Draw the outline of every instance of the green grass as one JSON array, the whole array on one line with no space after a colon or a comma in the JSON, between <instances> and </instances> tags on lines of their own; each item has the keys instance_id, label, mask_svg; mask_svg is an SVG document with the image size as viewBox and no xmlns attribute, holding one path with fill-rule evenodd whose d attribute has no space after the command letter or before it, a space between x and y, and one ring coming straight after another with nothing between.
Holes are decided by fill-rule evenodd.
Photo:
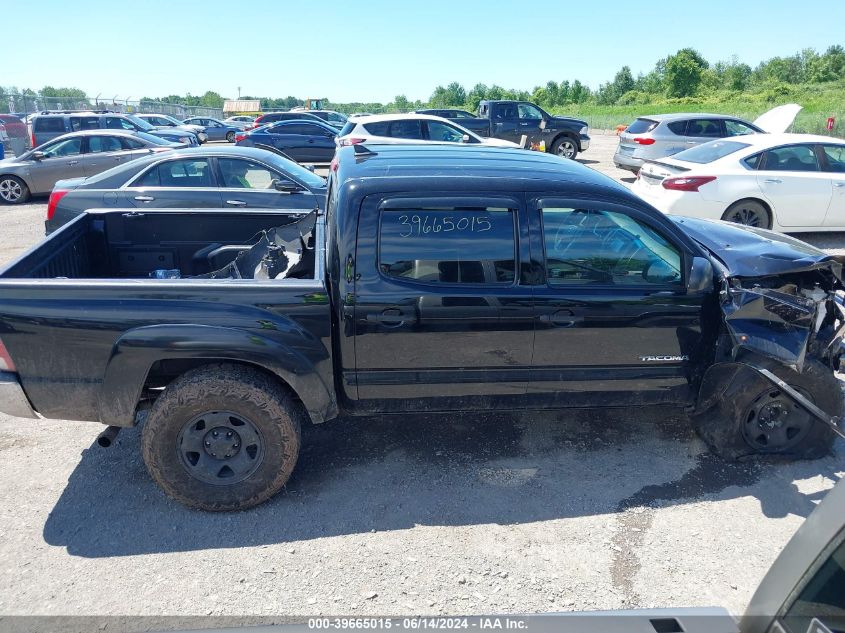
<instances>
[{"instance_id":1,"label":"green grass","mask_svg":"<svg viewBox=\"0 0 845 633\"><path fill-rule=\"evenodd\" d=\"M837 119L832 135L845 137L845 82L833 82L828 84L802 85L793 86L782 84L753 92L719 91L705 97L689 97L681 99L656 98L653 102L630 105L620 105L572 104L568 106L557 106L552 109L555 114L574 116L585 119L591 128L613 130L617 125L630 124L637 116L682 112L708 112L733 115L750 121L775 106L794 102L804 107L792 127L792 132L831 134L826 129L827 118L832 116Z\"/></svg>"}]
</instances>

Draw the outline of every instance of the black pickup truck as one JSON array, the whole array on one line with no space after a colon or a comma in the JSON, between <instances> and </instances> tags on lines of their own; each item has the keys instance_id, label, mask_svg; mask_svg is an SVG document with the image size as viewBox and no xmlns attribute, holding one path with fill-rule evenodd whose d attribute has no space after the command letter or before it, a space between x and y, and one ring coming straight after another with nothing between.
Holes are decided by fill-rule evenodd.
<instances>
[{"instance_id":1,"label":"black pickup truck","mask_svg":"<svg viewBox=\"0 0 845 633\"><path fill-rule=\"evenodd\" d=\"M478 117L451 116L452 112L468 114L460 110L429 109L416 111L419 113L452 118L460 125L484 137L493 137L521 144L524 136L527 148L539 149L543 148L546 152L572 159L589 148L590 140L587 122L577 119L550 115L538 106L529 102L505 100L486 100L479 102Z\"/></svg>"},{"instance_id":2,"label":"black pickup truck","mask_svg":"<svg viewBox=\"0 0 845 633\"><path fill-rule=\"evenodd\" d=\"M516 149L436 146L358 146L341 148L332 167L326 212L199 210L102 210L82 214L0 272L0 411L21 417L90 420L110 425L103 440L145 418L141 446L150 474L170 496L208 511L255 506L281 489L298 460L301 426L347 415L666 404L688 407L699 434L720 454L730 459L757 452L804 458L826 454L834 440L843 403L836 377L843 333L842 261L793 238L719 222L665 217L612 180L574 162Z\"/></svg>"}]
</instances>

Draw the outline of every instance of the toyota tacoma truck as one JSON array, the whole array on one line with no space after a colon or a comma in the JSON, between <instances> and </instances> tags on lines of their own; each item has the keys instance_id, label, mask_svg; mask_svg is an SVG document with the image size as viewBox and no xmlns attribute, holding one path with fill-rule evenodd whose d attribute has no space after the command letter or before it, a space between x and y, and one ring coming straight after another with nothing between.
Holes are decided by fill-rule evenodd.
<instances>
[{"instance_id":1,"label":"toyota tacoma truck","mask_svg":"<svg viewBox=\"0 0 845 633\"><path fill-rule=\"evenodd\" d=\"M540 150L573 160L579 153L588 150L590 142L588 123L582 120L551 115L538 106L529 102L506 100L484 100L479 103L478 118L461 117L455 119L457 123L481 136L502 139L526 146L531 149ZM443 115L444 110L418 110L419 113Z\"/></svg>"},{"instance_id":2,"label":"toyota tacoma truck","mask_svg":"<svg viewBox=\"0 0 845 633\"><path fill-rule=\"evenodd\" d=\"M141 449L150 474L170 497L206 511L243 509L260 503L281 490L298 461L302 425L358 415L665 405L688 407L695 429L714 451L728 459L763 452L804 459L826 455L838 433L843 401L837 377L844 325L842 260L790 237L722 222L664 216L611 179L572 161L510 148L357 145L340 149L331 167L326 211L106 209L78 216L0 272L0 411L25 418L88 420L109 425L100 439L106 445L119 429L143 422Z\"/></svg>"}]
</instances>

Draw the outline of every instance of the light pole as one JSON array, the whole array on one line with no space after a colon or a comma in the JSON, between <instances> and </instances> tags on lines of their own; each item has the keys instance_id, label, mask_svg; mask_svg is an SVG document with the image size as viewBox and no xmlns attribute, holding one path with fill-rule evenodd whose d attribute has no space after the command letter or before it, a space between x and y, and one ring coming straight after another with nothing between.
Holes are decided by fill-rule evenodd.
<instances>
[{"instance_id":1,"label":"light pole","mask_svg":"<svg viewBox=\"0 0 845 633\"><path fill-rule=\"evenodd\" d=\"M241 94L241 87L239 86L237 87L238 93L238 100L240 100Z\"/></svg>"}]
</instances>

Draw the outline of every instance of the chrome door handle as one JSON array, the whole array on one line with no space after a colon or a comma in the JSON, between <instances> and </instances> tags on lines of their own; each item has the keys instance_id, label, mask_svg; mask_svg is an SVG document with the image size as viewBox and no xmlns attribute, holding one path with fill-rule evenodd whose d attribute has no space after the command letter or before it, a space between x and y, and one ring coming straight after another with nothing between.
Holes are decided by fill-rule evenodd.
<instances>
[{"instance_id":1,"label":"chrome door handle","mask_svg":"<svg viewBox=\"0 0 845 633\"><path fill-rule=\"evenodd\" d=\"M70 161L69 160L68 165L74 165L78 164L79 161Z\"/></svg>"},{"instance_id":2,"label":"chrome door handle","mask_svg":"<svg viewBox=\"0 0 845 633\"><path fill-rule=\"evenodd\" d=\"M155 198L151 196L141 195L134 197L134 200L142 202L150 202L154 200L155 200Z\"/></svg>"},{"instance_id":3,"label":"chrome door handle","mask_svg":"<svg viewBox=\"0 0 845 633\"><path fill-rule=\"evenodd\" d=\"M226 200L226 204L233 206L240 207L242 207L247 206L247 202L239 200Z\"/></svg>"},{"instance_id":4,"label":"chrome door handle","mask_svg":"<svg viewBox=\"0 0 845 633\"><path fill-rule=\"evenodd\" d=\"M766 178L763 182L775 184L782 183L782 180L777 178Z\"/></svg>"},{"instance_id":5,"label":"chrome door handle","mask_svg":"<svg viewBox=\"0 0 845 633\"><path fill-rule=\"evenodd\" d=\"M836 182L835 184L834 182L834 187L841 188L845 187L845 182Z\"/></svg>"}]
</instances>

